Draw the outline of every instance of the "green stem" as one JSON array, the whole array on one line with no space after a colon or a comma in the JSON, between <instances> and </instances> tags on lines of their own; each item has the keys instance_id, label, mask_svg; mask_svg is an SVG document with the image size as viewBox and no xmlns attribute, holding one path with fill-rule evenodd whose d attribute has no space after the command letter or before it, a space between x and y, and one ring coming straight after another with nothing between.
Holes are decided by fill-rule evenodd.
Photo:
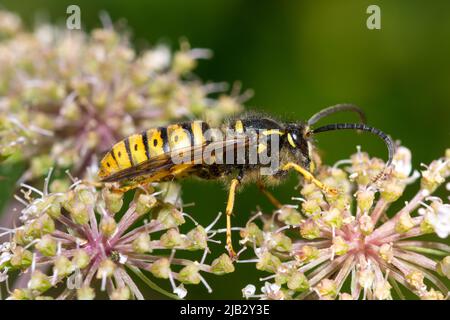
<instances>
[{"instance_id":1,"label":"green stem","mask_svg":"<svg viewBox=\"0 0 450 320\"><path fill-rule=\"evenodd\" d=\"M399 287L397 282L394 280L396 279L390 278L389 281L392 285L392 286L397 294L401 300L405 300L406 299L402 292L401 291L400 287Z\"/></svg>"},{"instance_id":2,"label":"green stem","mask_svg":"<svg viewBox=\"0 0 450 320\"><path fill-rule=\"evenodd\" d=\"M402 249L416 252L420 253L429 254L440 256L444 256L448 255L448 252L445 252L440 250L428 248L412 246L402 246Z\"/></svg>"},{"instance_id":3,"label":"green stem","mask_svg":"<svg viewBox=\"0 0 450 320\"><path fill-rule=\"evenodd\" d=\"M128 268L133 272L146 284L151 288L160 293L168 297L173 299L180 300L178 296L167 291L158 286L157 284L152 281L146 276L145 276L139 268L129 265L127 265L127 269Z\"/></svg>"}]
</instances>

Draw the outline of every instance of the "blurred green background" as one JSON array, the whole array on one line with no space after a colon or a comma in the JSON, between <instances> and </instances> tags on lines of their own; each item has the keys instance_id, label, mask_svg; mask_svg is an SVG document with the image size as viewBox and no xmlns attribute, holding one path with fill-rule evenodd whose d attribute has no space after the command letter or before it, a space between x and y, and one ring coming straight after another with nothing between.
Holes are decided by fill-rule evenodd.
<instances>
[{"instance_id":1,"label":"blurred green background","mask_svg":"<svg viewBox=\"0 0 450 320\"><path fill-rule=\"evenodd\" d=\"M320 109L337 103L350 102L359 105L367 112L368 122L393 136L413 151L413 160L416 167L439 157L450 144L450 2L445 0L432 2L404 0L390 1L307 1L209 0L95 1L0 1L0 6L18 13L31 26L38 20L47 20L65 25L66 7L72 3L80 6L83 27L88 30L100 26L99 11L106 10L113 20L126 19L137 49L160 42L168 43L175 49L181 37L186 37L194 47L210 48L215 52L211 61L202 61L196 72L204 80L233 82L237 80L242 81L243 87L253 89L256 95L247 102L248 106L293 119L305 120ZM327 163L332 163L353 153L358 143L371 154L385 158L387 153L382 142L371 135L348 132L337 132L319 136L318 143ZM184 198L186 202L195 202L196 206L187 211L206 224L220 211L224 210L226 195L223 187L219 184L185 181ZM240 290L248 283L256 283L261 274L256 273L253 265L242 264L234 274L208 278L215 292L210 296L201 285L189 290L191 298L241 298ZM255 187L250 187L238 195L235 224L243 225L257 204L268 210L272 209L265 199L261 199ZM381 30L368 30L366 26L366 9L372 3L381 7ZM294 192L295 178L273 191L279 199L287 202ZM327 121L357 120L353 114L331 117ZM5 200L8 182L2 182L2 204ZM413 186L407 196L415 191Z\"/></svg>"}]
</instances>

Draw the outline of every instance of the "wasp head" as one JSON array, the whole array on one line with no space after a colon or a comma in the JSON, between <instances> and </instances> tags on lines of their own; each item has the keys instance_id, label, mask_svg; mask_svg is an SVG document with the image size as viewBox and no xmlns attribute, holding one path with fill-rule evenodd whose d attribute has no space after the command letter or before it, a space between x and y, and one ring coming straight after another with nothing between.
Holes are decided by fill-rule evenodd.
<instances>
[{"instance_id":1,"label":"wasp head","mask_svg":"<svg viewBox=\"0 0 450 320\"><path fill-rule=\"evenodd\" d=\"M289 152L293 155L296 160L306 168L309 168L310 162L310 141L309 128L303 124L295 123L291 123L286 125L285 130L284 148L288 148Z\"/></svg>"}]
</instances>

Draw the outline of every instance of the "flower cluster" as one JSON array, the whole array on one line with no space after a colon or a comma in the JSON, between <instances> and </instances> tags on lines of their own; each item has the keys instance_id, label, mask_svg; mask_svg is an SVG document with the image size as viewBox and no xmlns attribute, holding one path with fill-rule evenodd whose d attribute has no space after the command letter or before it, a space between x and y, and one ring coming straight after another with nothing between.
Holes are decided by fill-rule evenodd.
<instances>
[{"instance_id":1,"label":"flower cluster","mask_svg":"<svg viewBox=\"0 0 450 320\"><path fill-rule=\"evenodd\" d=\"M89 34L79 30L69 30L49 25L41 25L31 32L24 29L19 16L0 10L0 160L12 155L14 159L25 159L30 165L22 181L45 176L49 168L70 168L74 176L83 177L88 166L97 162L97 158L116 142L128 135L173 121L202 117L216 123L228 115L241 111L241 103L249 94L240 95L238 86L231 95L210 96L227 88L224 84L204 84L191 73L200 59L211 57L211 51L204 49L192 49L184 40L179 51L172 53L168 47L162 45L137 53L130 44L125 32L119 33L110 26L94 30Z\"/></svg>"},{"instance_id":2,"label":"flower cluster","mask_svg":"<svg viewBox=\"0 0 450 320\"><path fill-rule=\"evenodd\" d=\"M200 273L221 275L234 271L234 266L228 255L222 254L207 265L208 244L217 232L212 229L217 219L209 226L204 228L183 211L179 196L180 188L173 184L159 184L157 190L151 187L137 191L131 201L127 205L122 194L106 189L99 191L78 181L65 192L49 193L46 186L43 192L26 185L27 190L21 200L25 205L20 217L22 224L14 229L2 229L12 237L11 241L2 244L0 250L0 282L8 283L8 276L15 271L29 275L29 280L26 287L13 290L10 294L9 299L45 299L49 298L68 299L91 299L105 291L110 299L145 299L142 291L129 274L133 274L153 289L174 298L182 298L187 295L186 285L204 284L208 291L213 291ZM146 274L150 274L157 278L168 279L172 287L171 294L151 281ZM200 252L197 260L176 257L178 251ZM182 232L187 217L195 223L192 229Z\"/></svg>"},{"instance_id":3,"label":"flower cluster","mask_svg":"<svg viewBox=\"0 0 450 320\"><path fill-rule=\"evenodd\" d=\"M391 169L375 185L372 181L385 169L385 162L360 151L330 167L318 163L317 179L340 192L326 195L313 184L307 182L301 185L300 195L292 199L299 203L282 205L272 214L257 213L241 230L243 250L252 251L257 257L232 263L228 255L211 253L209 247L216 234L225 230L213 230L220 215L208 226L202 227L185 210L179 185L173 182L155 183L123 194L95 183L98 157L115 142L131 134L182 119L203 118L214 125L229 115L239 112L248 94L240 94L238 86L230 95L211 95L225 90L223 84L204 84L192 74L199 60L210 56L208 49L191 49L187 42L182 42L180 50L174 53L163 45L137 53L132 47L125 32L116 32L110 25L89 33L46 25L29 32L24 28L19 17L9 12L0 11L0 162L9 157L8 161L21 160L29 165L19 184L23 187L15 198L22 207L15 227L0 227L0 295L7 291L9 299L88 299L108 297L112 299L143 299L148 295L146 287L173 298L185 298L187 285L203 284L208 291L213 291L203 275L222 275L232 272L238 263L255 262L257 269L269 273L259 293L251 283L242 290L244 298L281 299L381 299L404 298L405 287L421 299L447 299L449 291L442 277L450 278L450 246L438 240L450 236L450 206L447 200L431 195L450 177L450 150L419 172L412 172L411 153L406 147L398 147ZM420 190L403 206L397 205L407 186L420 178ZM51 181L52 170L71 169L66 178L59 174ZM5 214L15 218L16 213L13 203ZM22 183L35 178L33 186ZM43 190L37 189L38 182L43 182ZM17 278L13 289L8 284Z\"/></svg>"},{"instance_id":4,"label":"flower cluster","mask_svg":"<svg viewBox=\"0 0 450 320\"><path fill-rule=\"evenodd\" d=\"M321 166L319 175L322 181L342 191L337 196L324 194L313 184L304 184L300 191L301 197L294 198L300 205L284 205L271 215L258 214L251 219L241 231L242 243L256 254L256 258L239 262L256 262L256 269L273 274L261 279L265 284L261 289L261 293L257 293L255 285L249 284L242 291L245 298L278 299L380 299L405 298L401 287L408 289L421 299L444 299L448 297L448 288L439 276L450 278L450 246L442 242L416 239L420 236L433 233L443 238L450 234L450 205L440 198L431 195L450 175L450 148L444 157L434 161L421 172L412 173L411 154L406 147L398 147L392 169L385 179L378 185L371 184L372 178L378 175L385 165L380 159L370 157L360 150L349 159L340 161L333 167ZM420 191L399 210L391 214L388 209L401 197L407 185L412 183L420 176ZM342 170L339 165L349 165Z\"/></svg>"},{"instance_id":5,"label":"flower cluster","mask_svg":"<svg viewBox=\"0 0 450 320\"><path fill-rule=\"evenodd\" d=\"M220 255L208 265L209 242L215 242L213 226L203 227L183 212L179 186L174 183L162 183L123 195L106 188L97 189L90 185L97 177L98 158L115 143L126 136L172 122L202 118L214 125L242 109L241 103L249 97L249 92L241 94L239 86L235 86L230 95L224 94L227 85L220 83L204 83L192 73L200 60L212 56L208 49L194 49L184 40L176 53L162 44L136 53L125 32L117 32L107 18L104 27L88 33L45 24L32 31L26 29L17 15L0 10L0 161L23 161L29 166L18 183L23 189L2 216L15 218L18 205L23 205L17 225L0 227L0 293L7 291L12 299L70 298L89 299L107 296L112 299L143 298L145 293L141 288L144 283L162 294L181 299L188 293L184 285L202 283L211 290L201 273L222 274L231 272L235 269L227 255ZM172 288L169 293L149 279L150 274L156 278L168 279ZM42 191L36 188L49 172ZM68 168L67 177L59 172ZM187 229L192 220L195 224L191 230ZM23 183L33 179L33 186ZM56 179L49 180L52 170ZM190 252L179 257L179 251ZM14 280L14 290L8 286ZM141 280L134 283L132 276ZM132 201L126 199L134 194Z\"/></svg>"}]
</instances>

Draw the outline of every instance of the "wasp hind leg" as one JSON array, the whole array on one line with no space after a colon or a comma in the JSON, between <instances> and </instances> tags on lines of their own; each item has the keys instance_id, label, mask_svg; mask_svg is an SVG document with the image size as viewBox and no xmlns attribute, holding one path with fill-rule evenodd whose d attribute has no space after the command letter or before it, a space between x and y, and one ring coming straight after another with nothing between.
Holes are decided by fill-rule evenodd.
<instances>
[{"instance_id":1,"label":"wasp hind leg","mask_svg":"<svg viewBox=\"0 0 450 320\"><path fill-rule=\"evenodd\" d=\"M158 181L159 178L164 177L161 175L155 175L151 176L145 177L141 179L129 180L126 184L118 185L113 184L111 188L113 191L118 192L126 193L127 191L139 188L144 189L152 189L150 183L157 181ZM165 172L164 175L168 175Z\"/></svg>"},{"instance_id":2,"label":"wasp hind leg","mask_svg":"<svg viewBox=\"0 0 450 320\"><path fill-rule=\"evenodd\" d=\"M262 181L258 180L256 183L257 186L260 192L265 196L266 196L269 201L278 209L282 207L282 205L273 195L270 191L268 191L266 187Z\"/></svg>"},{"instance_id":3,"label":"wasp hind leg","mask_svg":"<svg viewBox=\"0 0 450 320\"><path fill-rule=\"evenodd\" d=\"M236 260L237 256L233 248L232 242L231 225L231 214L232 216L234 206L236 190L239 184L240 184L240 180L241 179L236 179L236 178L231 181L226 208L226 244L228 252L230 257L233 261Z\"/></svg>"},{"instance_id":4,"label":"wasp hind leg","mask_svg":"<svg viewBox=\"0 0 450 320\"><path fill-rule=\"evenodd\" d=\"M288 163L282 167L282 170L288 171L287 170L293 169L301 174L305 179L305 180L313 183L325 193L336 195L339 193L336 189L328 187L323 183L314 177L312 173L295 163L291 162Z\"/></svg>"},{"instance_id":5,"label":"wasp hind leg","mask_svg":"<svg viewBox=\"0 0 450 320\"><path fill-rule=\"evenodd\" d=\"M114 186L110 187L110 191L111 190L118 193L124 193L128 191L129 190L134 189L138 186L134 185L130 186ZM82 180L82 183L88 186L95 188L101 188L105 187L106 183L102 182L95 182L86 180Z\"/></svg>"}]
</instances>

